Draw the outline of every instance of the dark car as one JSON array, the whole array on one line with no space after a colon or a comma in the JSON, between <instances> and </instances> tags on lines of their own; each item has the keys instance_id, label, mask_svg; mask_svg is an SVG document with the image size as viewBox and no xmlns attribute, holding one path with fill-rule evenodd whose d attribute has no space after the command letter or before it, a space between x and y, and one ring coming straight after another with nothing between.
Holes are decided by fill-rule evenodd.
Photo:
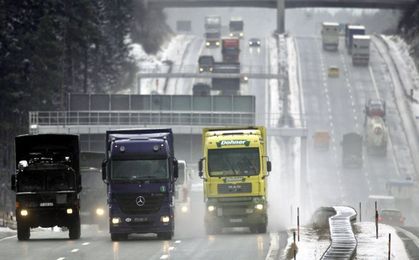
<instances>
[{"instance_id":1,"label":"dark car","mask_svg":"<svg viewBox=\"0 0 419 260\"><path fill-rule=\"evenodd\" d=\"M402 214L399 210L393 209L382 209L379 214L379 218L378 220L380 223L389 225L394 226L403 226L405 221L405 216L404 218Z\"/></svg>"},{"instance_id":2,"label":"dark car","mask_svg":"<svg viewBox=\"0 0 419 260\"><path fill-rule=\"evenodd\" d=\"M370 117L375 116L385 117L386 107L385 101L381 99L369 99L365 107L365 111L366 115Z\"/></svg>"},{"instance_id":3,"label":"dark car","mask_svg":"<svg viewBox=\"0 0 419 260\"><path fill-rule=\"evenodd\" d=\"M207 55L203 55L198 58L199 71L200 73L205 72L213 72L214 63L214 59L213 56Z\"/></svg>"},{"instance_id":4,"label":"dark car","mask_svg":"<svg viewBox=\"0 0 419 260\"><path fill-rule=\"evenodd\" d=\"M249 41L249 46L252 47L260 47L261 45L261 40L258 38L250 38Z\"/></svg>"}]
</instances>

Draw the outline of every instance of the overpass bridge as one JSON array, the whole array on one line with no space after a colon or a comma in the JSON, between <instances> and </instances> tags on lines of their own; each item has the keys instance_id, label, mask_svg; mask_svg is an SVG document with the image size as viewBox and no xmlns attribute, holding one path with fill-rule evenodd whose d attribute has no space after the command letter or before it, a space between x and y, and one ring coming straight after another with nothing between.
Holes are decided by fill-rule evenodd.
<instances>
[{"instance_id":1,"label":"overpass bridge","mask_svg":"<svg viewBox=\"0 0 419 260\"><path fill-rule=\"evenodd\" d=\"M189 161L196 162L201 154L201 137L202 129L206 127L242 126L255 125L258 116L265 116L256 114L254 96L208 96L204 97L183 95L119 95L97 94L73 94L68 96L68 106L66 111L30 111L29 116L29 132L33 134L42 133L68 133L80 135L80 144L82 152L104 152L105 131L113 129L148 128L172 128L175 135L175 144L181 156ZM306 140L307 132L306 126L288 127L277 127L281 114L270 114L265 125L270 136L302 137Z\"/></svg>"},{"instance_id":2,"label":"overpass bridge","mask_svg":"<svg viewBox=\"0 0 419 260\"><path fill-rule=\"evenodd\" d=\"M311 8L315 7L336 8L363 8L386 9L406 9L411 8L416 4L416 0L148 0L146 2L148 7L153 8L170 8L179 7L183 8L188 7L250 7L269 8L277 8L277 30L280 34L284 32L284 24L285 8Z\"/></svg>"}]
</instances>

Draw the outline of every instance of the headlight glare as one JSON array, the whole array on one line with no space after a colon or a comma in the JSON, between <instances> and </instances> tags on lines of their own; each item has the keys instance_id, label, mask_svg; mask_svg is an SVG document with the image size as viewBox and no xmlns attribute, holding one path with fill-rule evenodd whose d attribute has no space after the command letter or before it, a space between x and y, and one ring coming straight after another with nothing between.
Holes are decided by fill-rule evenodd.
<instances>
[{"instance_id":1,"label":"headlight glare","mask_svg":"<svg viewBox=\"0 0 419 260\"><path fill-rule=\"evenodd\" d=\"M73 209L71 208L67 208L66 213L69 214L73 214Z\"/></svg>"},{"instance_id":2,"label":"headlight glare","mask_svg":"<svg viewBox=\"0 0 419 260\"><path fill-rule=\"evenodd\" d=\"M97 208L95 212L96 212L96 215L101 216L105 215L104 214L104 210L101 208Z\"/></svg>"},{"instance_id":3,"label":"headlight glare","mask_svg":"<svg viewBox=\"0 0 419 260\"><path fill-rule=\"evenodd\" d=\"M161 222L166 223L170 222L170 217L168 216L162 216L161 218Z\"/></svg>"},{"instance_id":4,"label":"headlight glare","mask_svg":"<svg viewBox=\"0 0 419 260\"><path fill-rule=\"evenodd\" d=\"M215 206L211 205L209 206L208 207L208 211L211 212L215 210Z\"/></svg>"},{"instance_id":5,"label":"headlight glare","mask_svg":"<svg viewBox=\"0 0 419 260\"><path fill-rule=\"evenodd\" d=\"M21 216L27 216L28 215L28 211L24 209L20 211Z\"/></svg>"},{"instance_id":6,"label":"headlight glare","mask_svg":"<svg viewBox=\"0 0 419 260\"><path fill-rule=\"evenodd\" d=\"M112 218L112 224L119 224L121 222L120 218L117 217L115 218L116 217Z\"/></svg>"},{"instance_id":7,"label":"headlight glare","mask_svg":"<svg viewBox=\"0 0 419 260\"><path fill-rule=\"evenodd\" d=\"M257 210L263 210L264 206L263 204L256 204L255 207Z\"/></svg>"}]
</instances>

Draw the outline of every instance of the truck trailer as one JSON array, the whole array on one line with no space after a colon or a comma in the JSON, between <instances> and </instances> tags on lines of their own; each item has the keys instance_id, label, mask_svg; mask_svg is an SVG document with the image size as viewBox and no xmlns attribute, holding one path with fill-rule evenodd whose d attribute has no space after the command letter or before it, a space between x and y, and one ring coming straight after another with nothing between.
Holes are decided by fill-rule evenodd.
<instances>
[{"instance_id":1,"label":"truck trailer","mask_svg":"<svg viewBox=\"0 0 419 260\"><path fill-rule=\"evenodd\" d=\"M339 23L335 23L325 22L322 25L321 33L322 39L322 45L324 50L338 51L339 39Z\"/></svg>"},{"instance_id":2,"label":"truck trailer","mask_svg":"<svg viewBox=\"0 0 419 260\"><path fill-rule=\"evenodd\" d=\"M367 122L365 132L365 138L367 153L371 155L376 155L385 156L387 152L388 135L386 127L383 118L379 116L375 116L371 117L366 117Z\"/></svg>"},{"instance_id":3,"label":"truck trailer","mask_svg":"<svg viewBox=\"0 0 419 260\"><path fill-rule=\"evenodd\" d=\"M352 54L353 38L354 35L365 35L365 26L359 25L348 25L345 31L345 43L349 54Z\"/></svg>"},{"instance_id":4,"label":"truck trailer","mask_svg":"<svg viewBox=\"0 0 419 260\"><path fill-rule=\"evenodd\" d=\"M204 183L204 199L206 204L205 227L208 234L220 233L223 227L249 227L253 233L266 233L268 221L267 209L268 205L267 198L267 182L266 178L271 170L271 163L268 158L267 152L266 131L264 127L251 127L221 128L209 128L203 129L203 157L199 162L199 174Z\"/></svg>"},{"instance_id":5,"label":"truck trailer","mask_svg":"<svg viewBox=\"0 0 419 260\"><path fill-rule=\"evenodd\" d=\"M352 64L356 66L360 65L363 66L368 66L369 62L370 52L370 45L371 37L368 35L354 35L353 37L352 52Z\"/></svg>"},{"instance_id":6,"label":"truck trailer","mask_svg":"<svg viewBox=\"0 0 419 260\"><path fill-rule=\"evenodd\" d=\"M107 185L110 229L111 240L115 241L127 239L128 235L134 233L156 233L158 238L170 240L174 233L174 211L175 181L178 176L178 166L174 153L173 134L171 129L131 129L127 130L111 130L106 132L106 159L102 165L102 177Z\"/></svg>"},{"instance_id":7,"label":"truck trailer","mask_svg":"<svg viewBox=\"0 0 419 260\"><path fill-rule=\"evenodd\" d=\"M16 208L17 236L18 240L28 240L30 237L30 228L41 227L52 227L56 226L69 228L69 239L80 239L80 203L79 194L82 189L79 162L79 139L77 135L54 134L41 134L39 135L24 135L15 137L16 167L16 174L11 176L11 187L16 193Z\"/></svg>"}]
</instances>

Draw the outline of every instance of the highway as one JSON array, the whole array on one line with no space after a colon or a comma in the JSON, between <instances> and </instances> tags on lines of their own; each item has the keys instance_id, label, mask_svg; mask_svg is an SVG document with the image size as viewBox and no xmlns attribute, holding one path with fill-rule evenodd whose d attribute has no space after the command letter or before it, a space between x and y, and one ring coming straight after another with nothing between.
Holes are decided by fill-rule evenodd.
<instances>
[{"instance_id":1,"label":"highway","mask_svg":"<svg viewBox=\"0 0 419 260\"><path fill-rule=\"evenodd\" d=\"M15 236L0 238L1 259L49 259L53 260L76 259L233 259L265 259L270 245L270 232L279 234L281 249L287 241L285 230L295 226L296 207L301 207L303 225L317 207L344 204L357 208L360 201L364 207L363 218L372 220L371 209L367 202L368 196L372 194L381 195L386 194L385 184L388 179L403 178L414 173L412 161L394 98L392 82L388 75L384 61L372 43L370 67L353 67L341 40L338 52L326 52L321 49L321 39L316 35L295 37L297 56L299 61L297 79L301 86L306 125L309 130L308 141L308 159L307 174L301 176L299 167L300 141L275 137L269 138L269 155L273 165L273 170L269 177L269 225L267 234L253 234L243 228L227 229L221 234L208 236L205 232L203 222L205 209L201 180L194 175L190 211L186 213L177 212L175 235L171 241L157 240L154 235L132 235L128 241L112 242L107 230L100 230L94 225L83 225L81 240L68 241L68 234L59 230L39 229L32 232L31 240L18 242ZM387 101L387 124L391 133L387 157L375 157L364 154L364 167L360 169L343 169L341 163L341 142L343 134L354 131L362 134L364 130L364 103L370 97L381 97ZM278 126L277 116L282 111L280 90L275 80L251 79L241 86L241 94L256 96L257 124ZM278 50L268 47L273 39L267 32L258 32L254 29L241 42L241 63L257 67L269 67L272 73L279 68L272 65L272 58ZM205 49L203 38L197 36L192 39L181 61L173 61L178 65L196 64L200 54L211 54L220 59L219 48ZM176 139L177 159L187 158L195 160L201 156L189 148L200 144L200 136L184 136ZM171 79L164 94L192 94L194 79ZM318 152L312 148L312 135L319 130L328 131L332 137L330 151ZM418 226L417 208L408 204L399 206L406 216L408 225ZM248 37L259 37L263 40L261 48L250 48L247 43ZM326 71L330 65L340 67L340 77L329 78ZM300 97L293 97L293 102L298 102ZM416 228L411 228L411 232L418 233ZM413 198L414 203L419 199Z\"/></svg>"},{"instance_id":2,"label":"highway","mask_svg":"<svg viewBox=\"0 0 419 260\"><path fill-rule=\"evenodd\" d=\"M334 52L326 52L321 50L321 38L314 36L299 36L297 41L301 70L301 81L304 91L304 100L309 136L313 135L315 131L326 130L332 135L331 150L324 152L315 151L309 141L309 166L308 182L311 189L310 200L305 202L313 209L323 205L343 204L352 206L357 209L360 202L363 206L363 219L373 221L373 206L368 201L368 195L387 195L385 185L387 180L394 179L404 179L414 173L411 156L408 152L408 146L394 99L392 81L387 75L385 63L372 43L370 67L353 67L350 58L345 49L341 40L338 54ZM360 169L343 169L341 162L341 142L343 134L350 132L364 133L364 105L369 97L385 99L387 106L386 122L389 129L390 136L387 157L377 157L364 154L364 167ZM407 219L407 223L411 225L417 225L417 219L410 205L399 204L395 206L402 210ZM340 76L336 78L329 78L327 72L328 66L336 66L340 68Z\"/></svg>"}]
</instances>

